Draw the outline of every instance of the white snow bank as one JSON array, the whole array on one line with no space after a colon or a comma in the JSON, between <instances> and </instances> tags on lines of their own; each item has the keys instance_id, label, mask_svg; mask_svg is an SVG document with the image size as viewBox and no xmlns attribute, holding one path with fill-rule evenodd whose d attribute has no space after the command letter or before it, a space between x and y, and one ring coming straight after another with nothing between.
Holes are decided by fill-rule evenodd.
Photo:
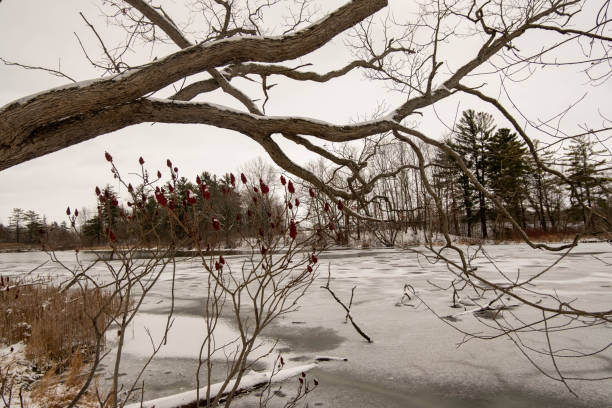
<instances>
[{"instance_id":1,"label":"white snow bank","mask_svg":"<svg viewBox=\"0 0 612 408\"><path fill-rule=\"evenodd\" d=\"M0 373L4 378L4 383L0 383L2 390L4 399L0 398L1 407L8 408L22 408L19 396L20 390L22 388L22 398L24 402L24 406L31 408L39 407L30 400L29 391L30 385L42 376L34 372L32 368L32 365L25 355L25 345L22 341L11 345L5 346L0 343ZM8 396L12 390L12 395L7 405Z\"/></svg>"},{"instance_id":2,"label":"white snow bank","mask_svg":"<svg viewBox=\"0 0 612 408\"><path fill-rule=\"evenodd\" d=\"M0 359L3 359L8 356L17 356L23 354L25 350L25 345L23 342L19 342L12 345L11 345L0 347ZM15 357L12 359L16 359Z\"/></svg>"},{"instance_id":3,"label":"white snow bank","mask_svg":"<svg viewBox=\"0 0 612 408\"><path fill-rule=\"evenodd\" d=\"M272 372L253 372L242 377L239 385L238 390L245 390L269 382L273 383L280 382L292 377L299 375L303 372L306 372L317 366L314 364L308 364L284 369L272 375ZM156 399L148 401L142 403L142 408L174 408L196 402L196 390L191 390L186 392ZM219 393L223 383L217 383L210 386L210 397L212 398ZM206 398L207 387L202 387L199 391L200 398ZM124 408L141 408L141 402L127 405ZM231 390L234 385L235 380L231 380L227 385L226 390Z\"/></svg>"}]
</instances>

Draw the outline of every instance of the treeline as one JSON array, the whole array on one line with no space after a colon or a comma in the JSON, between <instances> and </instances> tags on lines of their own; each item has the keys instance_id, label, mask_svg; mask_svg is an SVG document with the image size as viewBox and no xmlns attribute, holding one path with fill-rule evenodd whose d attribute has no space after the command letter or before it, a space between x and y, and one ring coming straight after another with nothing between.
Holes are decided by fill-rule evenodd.
<instances>
[{"instance_id":1,"label":"treeline","mask_svg":"<svg viewBox=\"0 0 612 408\"><path fill-rule=\"evenodd\" d=\"M491 114L466 110L456 126L456 131L445 141L461 158L474 179L470 179L454 158L440 150L434 150L427 146L418 146L427 160L425 172L448 220L450 233L463 237L501 239L518 238L517 225L535 237L551 237L578 232L594 234L609 230L609 220L612 219L609 163L603 157L610 152L597 150L598 143L584 136L569 139L561 150L559 144L545 148L538 142L531 147L539 154L540 166L536 163L530 149L520 136L506 128L496 128ZM405 168L393 178L378 183L368 205L372 214L378 217L395 219L393 224L384 224L387 238L391 243L397 230L421 230L437 232L441 230L441 215L420 174L418 157L402 143L390 143L378 148L372 175L379 174L399 165ZM475 187L478 182L492 195L487 195ZM493 201L494 197L502 204L502 210ZM589 208L603 216L595 218ZM516 220L517 224L510 223L510 217Z\"/></svg>"},{"instance_id":2,"label":"treeline","mask_svg":"<svg viewBox=\"0 0 612 408\"><path fill-rule=\"evenodd\" d=\"M376 179L372 192L358 200L344 201L329 198L308 184L299 185L288 200L286 180L273 168L261 164L246 176L229 174L219 177L203 172L192 181L178 175L178 170L168 161L171 179L164 183L160 172L150 184L143 166L143 178L146 182L137 187L126 186L132 199L121 200L113 187L96 188L97 210L69 211L69 222L50 223L33 211L14 209L7 226L0 225L0 242L30 245L44 242L55 248L106 245L111 236L127 241L138 232L128 225L134 206L138 206L144 224L142 230L155 230L155 235L139 237L139 241L151 246L171 243L168 237L178 241L188 232L169 230L178 222L197 220L201 243L236 247L245 238L286 231L288 221L286 210L300 207L301 228L317 229L328 241L344 244L395 245L398 237L409 235L420 241L442 230L442 213L446 216L450 234L475 239L516 239L519 227L535 238L554 239L578 232L594 234L609 230L611 178L608 163L594 141L584 136L571 138L562 149L543 148L539 143L529 146L515 133L506 128L496 128L492 115L467 109L456 126L456 131L444 141L463 160L464 170L453 156L427 145L415 143L412 150L405 144L382 138L366 146L361 153L353 152L367 158L368 165L363 174L364 179ZM316 162L309 169L334 188L349 190L347 173ZM537 151L540 163L536 163L530 149ZM366 215L371 220L355 217L355 213ZM476 184L483 186L487 193L475 188ZM431 190L439 201L437 206ZM591 209L599 214L594 218ZM265 196L265 202L257 201Z\"/></svg>"},{"instance_id":3,"label":"treeline","mask_svg":"<svg viewBox=\"0 0 612 408\"><path fill-rule=\"evenodd\" d=\"M185 230L172 227L179 221L194 227L193 222L197 222L201 241L208 245L222 245L229 248L239 245L242 239L256 236L264 231L269 232L271 224L285 220L283 213L287 208L279 194L266 194L265 199L254 202L260 189L279 183L272 180L273 172L266 168L265 181L255 176L254 191L243 182L236 183L235 176L229 173L220 178L205 171L191 181L176 174L171 167L172 179L162 184L160 172L156 178L160 181L148 184L147 188L142 184L135 189L129 185L127 196L132 198L122 199L113 186L95 187L97 206L95 210L84 208L67 208L67 221L47 223L45 218L33 211L13 210L7 226L0 224L0 242L25 246L42 245L46 248L60 249L86 247L106 246L110 240L127 242L137 237L139 243L152 246L182 242L187 236ZM140 233L135 228L130 215L138 205L141 225L139 231L155 231L155 234L135 237ZM153 184L160 184L156 189L149 188ZM242 180L247 180L247 175L241 174ZM290 205L299 205L299 199ZM217 223L210 223L213 217Z\"/></svg>"},{"instance_id":4,"label":"treeline","mask_svg":"<svg viewBox=\"0 0 612 408\"><path fill-rule=\"evenodd\" d=\"M97 189L98 197L98 212L81 225L80 232L85 246L101 245L107 242L109 231L113 233L113 240L128 241L135 232L129 225L129 215L134 207L138 206L143 231L156 230L154 235L139 237L139 242L149 245L168 244L169 237L178 242L186 238L187 231L180 229L170 230L172 223L170 217L179 222L192 225L195 221L202 242L211 245L222 244L226 247L234 247L242 236L252 236L255 230L268 221L268 213L277 214L280 210L279 202L272 197L267 201L264 214L259 210L247 210L253 215L247 219L243 219L244 205L248 197L245 191L237 190L230 174L219 177L203 171L193 182L183 177L176 177L156 188L144 191L141 186L130 192L134 198L121 203L112 187L108 186L101 190ZM218 228L211 223L213 216L218 222Z\"/></svg>"},{"instance_id":5,"label":"treeline","mask_svg":"<svg viewBox=\"0 0 612 408\"><path fill-rule=\"evenodd\" d=\"M31 210L25 210L18 208L14 208L8 218L8 225L4 225L0 223L0 243L9 244L14 244L17 246L38 246L41 242L41 237L45 236L49 240L53 242L56 248L72 248L75 244L75 237L66 220L60 223L54 222L47 222L46 217Z\"/></svg>"}]
</instances>

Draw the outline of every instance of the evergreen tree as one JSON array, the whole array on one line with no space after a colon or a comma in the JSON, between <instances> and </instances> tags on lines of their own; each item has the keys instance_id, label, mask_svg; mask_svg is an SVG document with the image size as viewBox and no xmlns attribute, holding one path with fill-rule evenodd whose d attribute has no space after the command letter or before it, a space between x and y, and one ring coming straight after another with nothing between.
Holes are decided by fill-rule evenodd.
<instances>
[{"instance_id":1,"label":"evergreen tree","mask_svg":"<svg viewBox=\"0 0 612 408\"><path fill-rule=\"evenodd\" d=\"M506 128L501 128L487 141L487 165L486 169L488 186L503 202L509 209L514 218L521 221L523 228L526 228L525 213L523 203L527 195L527 180L528 164L527 150L523 142L518 140L516 133L512 133Z\"/></svg>"},{"instance_id":2,"label":"evergreen tree","mask_svg":"<svg viewBox=\"0 0 612 408\"><path fill-rule=\"evenodd\" d=\"M487 144L495 128L492 116L487 113L474 111L470 109L463 112L462 116L457 126L458 131L454 134L454 140L449 144L462 158L469 170L473 172L476 178L483 186L487 186ZM487 239L487 206L484 194L474 188L465 174L461 173L459 177L459 183L463 191L463 202L466 214L466 221L468 225L468 236L471 236L471 225L476 219L480 220L482 237ZM478 204L478 214L474 214L474 207Z\"/></svg>"},{"instance_id":3,"label":"evergreen tree","mask_svg":"<svg viewBox=\"0 0 612 408\"><path fill-rule=\"evenodd\" d=\"M99 212L98 216L99 216L101 220L103 225L109 228L113 228L116 226L119 216L118 197L112 186L106 185L99 197L99 203L98 208Z\"/></svg>"},{"instance_id":4,"label":"evergreen tree","mask_svg":"<svg viewBox=\"0 0 612 408\"><path fill-rule=\"evenodd\" d=\"M10 242L11 240L11 236L10 229L2 224L0 222L0 242Z\"/></svg>"},{"instance_id":5,"label":"evergreen tree","mask_svg":"<svg viewBox=\"0 0 612 408\"><path fill-rule=\"evenodd\" d=\"M95 243L99 245L101 242L103 235L103 227L99 215L95 215L95 216L89 219L83 224L82 231L83 235L88 239L90 243Z\"/></svg>"},{"instance_id":6,"label":"evergreen tree","mask_svg":"<svg viewBox=\"0 0 612 408\"><path fill-rule=\"evenodd\" d=\"M598 159L603 152L595 150L595 142L583 136L578 138L573 139L571 144L566 150L564 156L564 162L567 167L567 175L574 189L568 188L571 192L570 197L571 210L574 215L581 217L586 229L590 229L592 224L588 215L588 208L593 208L594 205L607 205L607 194L608 190L607 185L610 180L604 173L602 166L606 165L606 160Z\"/></svg>"},{"instance_id":7,"label":"evergreen tree","mask_svg":"<svg viewBox=\"0 0 612 408\"><path fill-rule=\"evenodd\" d=\"M564 193L560 187L558 177L546 171L538 166L531 155L527 155L527 171L528 187L529 193L528 198L539 219L540 228L544 231L548 231L548 224L553 232L558 230L561 217L562 207L565 200ZM535 139L534 144L539 157L539 161L549 168L555 168L557 165L554 152L549 150L541 150L539 141Z\"/></svg>"},{"instance_id":8,"label":"evergreen tree","mask_svg":"<svg viewBox=\"0 0 612 408\"><path fill-rule=\"evenodd\" d=\"M9 229L13 232L15 239L17 243L21 242L21 238L23 229L24 215L24 211L19 208L14 208L12 214L9 218Z\"/></svg>"},{"instance_id":9,"label":"evergreen tree","mask_svg":"<svg viewBox=\"0 0 612 408\"><path fill-rule=\"evenodd\" d=\"M118 228L121 227L120 222L118 202L118 198L112 186L106 185L98 196L98 204L97 208L98 212L95 216L85 221L80 230L90 243L101 244L103 235L107 233L107 229L118 235ZM60 224L60 229L64 226Z\"/></svg>"},{"instance_id":10,"label":"evergreen tree","mask_svg":"<svg viewBox=\"0 0 612 408\"><path fill-rule=\"evenodd\" d=\"M23 219L25 224L25 228L27 233L27 237L26 238L27 242L31 243L36 241L39 234L39 230L43 225L40 215L30 209L23 214Z\"/></svg>"},{"instance_id":11,"label":"evergreen tree","mask_svg":"<svg viewBox=\"0 0 612 408\"><path fill-rule=\"evenodd\" d=\"M204 171L201 175L202 182L205 183L210 194L210 199L204 204L209 206L211 212L220 222L221 232L223 233L227 246L231 246L231 234L238 232L238 227L237 217L241 212L241 202L240 195L231 188L230 177L228 173L221 178ZM205 225L207 235L216 236L212 232L209 221Z\"/></svg>"},{"instance_id":12,"label":"evergreen tree","mask_svg":"<svg viewBox=\"0 0 612 408\"><path fill-rule=\"evenodd\" d=\"M444 207L447 213L447 217L449 221L449 227L454 234L461 235L459 217L459 213L462 197L462 192L458 182L461 176L459 168L451 157L442 151L438 151L433 163L434 165L433 177L434 185L439 195L444 201Z\"/></svg>"}]
</instances>

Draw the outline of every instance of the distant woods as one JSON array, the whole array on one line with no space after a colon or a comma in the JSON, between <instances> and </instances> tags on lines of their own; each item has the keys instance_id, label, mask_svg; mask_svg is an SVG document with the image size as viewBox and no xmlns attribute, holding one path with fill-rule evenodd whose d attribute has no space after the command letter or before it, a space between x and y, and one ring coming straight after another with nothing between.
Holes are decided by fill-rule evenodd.
<instances>
[{"instance_id":1,"label":"distant woods","mask_svg":"<svg viewBox=\"0 0 612 408\"><path fill-rule=\"evenodd\" d=\"M605 227L601 223L612 218L610 206L610 168L599 143L583 135L542 150L536 141L535 146L541 164L559 172L565 179L543 170L521 138L506 128L497 128L490 114L466 109L445 143L458 153L478 182L494 195L488 196L478 190L453 158L430 146L421 146L425 161L423 168L440 202L438 207L424 185L418 157L402 143L382 139L359 152L347 153L368 156L369 171L382 175L392 168L402 168L391 178L381 178L371 193L360 201L343 202L326 198L309 185L302 186L311 194L297 194L291 205L303 208L309 215L308 226L319 231L327 240L341 244L395 246L398 237L409 233L416 241L430 238L441 230L441 208L446 216L450 233L467 238L504 240L518 238L516 227L510 221L508 214L533 238L553 239L578 232L595 235ZM210 222L203 221L199 229L202 241L211 245L238 246L242 238L255 237L268 227L271 216L280 213L287 204L274 191L282 191L281 180L275 170L260 163L254 166L248 177L271 188L269 208L252 205L253 193L244 186L239 189L230 189L232 181L229 173L220 177L202 171L195 183L183 177L176 177L174 211L179 220L185 215L187 201L195 199L197 206L204 208L219 221L219 229L214 231ZM48 222L45 216L16 207L8 217L8 225L0 225L0 242L8 247L38 245L43 242L54 248L106 245L109 230L121 238L130 238L122 220L133 205L141 205L158 224L158 232L170 227L167 212L159 212L159 203L154 193L143 194L137 204L128 201L122 202L115 188L107 186L99 191L97 209L73 209L63 223ZM343 184L342 173L311 163L312 172L333 184ZM337 223L324 223L323 213L331 214ZM603 215L605 219L591 217L590 208ZM206 194L191 194L200 190L202 185L206 186ZM501 203L503 210L493 204L493 198ZM166 183L160 188L171 189Z\"/></svg>"},{"instance_id":2,"label":"distant woods","mask_svg":"<svg viewBox=\"0 0 612 408\"><path fill-rule=\"evenodd\" d=\"M611 183L609 163L602 157L609 157L609 153L603 145L584 136L572 138L561 143L551 144L543 150L537 140L533 146L541 165L558 172L563 178L546 171L537 163L522 138L507 128L497 128L490 114L466 109L455 127L455 131L445 141L461 158L476 180L470 180L454 159L442 151L424 146L426 173L447 217L451 234L471 238L518 239L517 228L510 221L509 215L531 236L535 238L574 233L596 234L607 229L603 224L612 216L610 208L610 191ZM380 147L381 163L400 160L410 165L392 181L382 185L379 191L380 197L389 197L396 202L386 213L396 220L396 225L434 232L441 230L441 215L419 174L417 159L402 149L398 143ZM591 217L590 208L602 215L604 219ZM475 187L476 182L482 185L490 195ZM380 204L380 215L384 216L386 204ZM497 207L493 200L502 205Z\"/></svg>"},{"instance_id":3,"label":"distant woods","mask_svg":"<svg viewBox=\"0 0 612 408\"><path fill-rule=\"evenodd\" d=\"M8 218L8 225L4 225L0 223L0 244L13 244L4 246L9 249L25 246L39 245L43 233L52 242L56 248L71 248L75 246L74 234L70 230L68 223L64 221L60 223L47 221L46 217L39 214L31 210L25 210L18 208L14 208Z\"/></svg>"}]
</instances>

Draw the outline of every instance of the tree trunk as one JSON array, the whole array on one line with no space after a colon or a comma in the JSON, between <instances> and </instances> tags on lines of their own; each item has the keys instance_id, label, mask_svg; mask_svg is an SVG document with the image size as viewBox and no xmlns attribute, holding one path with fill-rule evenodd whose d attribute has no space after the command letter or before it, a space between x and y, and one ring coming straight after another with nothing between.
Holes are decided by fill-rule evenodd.
<instances>
[{"instance_id":1,"label":"tree trunk","mask_svg":"<svg viewBox=\"0 0 612 408\"><path fill-rule=\"evenodd\" d=\"M486 211L486 207L484 193L483 195L480 191L479 194L479 210L482 238L484 239L488 238L487 232Z\"/></svg>"}]
</instances>

